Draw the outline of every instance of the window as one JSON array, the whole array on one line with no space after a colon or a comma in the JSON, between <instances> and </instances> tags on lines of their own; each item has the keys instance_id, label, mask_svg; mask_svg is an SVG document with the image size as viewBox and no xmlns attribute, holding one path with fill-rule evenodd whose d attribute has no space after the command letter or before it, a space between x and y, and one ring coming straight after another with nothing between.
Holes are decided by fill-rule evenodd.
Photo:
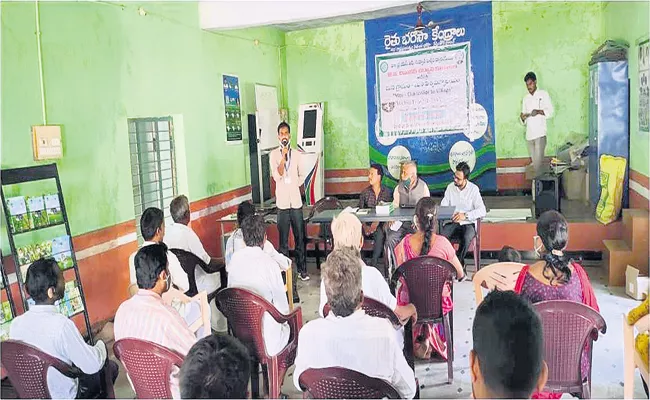
<instances>
[{"instance_id":1,"label":"window","mask_svg":"<svg viewBox=\"0 0 650 400\"><path fill-rule=\"evenodd\" d=\"M173 124L171 116L160 118L136 118L128 120L130 154L136 225L138 241L142 242L140 227L140 218L144 210L149 207L157 207L164 211L166 223L171 221L169 206L170 202L177 195L177 189L173 137Z\"/></svg>"}]
</instances>

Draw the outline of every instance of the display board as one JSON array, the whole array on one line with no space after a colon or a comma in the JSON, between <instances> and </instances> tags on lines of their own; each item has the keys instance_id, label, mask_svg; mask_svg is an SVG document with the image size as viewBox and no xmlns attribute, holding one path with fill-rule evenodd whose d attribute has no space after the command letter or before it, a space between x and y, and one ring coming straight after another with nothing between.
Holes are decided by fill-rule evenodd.
<instances>
[{"instance_id":1,"label":"display board","mask_svg":"<svg viewBox=\"0 0 650 400\"><path fill-rule=\"evenodd\" d=\"M420 174L433 192L442 192L451 181L452 170L459 161L466 161L472 170L471 179L483 190L496 190L496 164L494 118L492 23L492 8L489 2L423 13L422 20L427 27L419 31L412 29L417 19L416 13L365 21L369 149L370 162L385 166L388 172L384 182L393 188L399 178L399 164L406 160L416 160Z\"/></svg>"}]
</instances>

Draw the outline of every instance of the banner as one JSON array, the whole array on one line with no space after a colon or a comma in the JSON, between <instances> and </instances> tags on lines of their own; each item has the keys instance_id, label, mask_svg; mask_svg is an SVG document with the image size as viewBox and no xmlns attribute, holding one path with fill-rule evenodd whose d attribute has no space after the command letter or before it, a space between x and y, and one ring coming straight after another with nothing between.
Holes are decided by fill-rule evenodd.
<instances>
[{"instance_id":1,"label":"banner","mask_svg":"<svg viewBox=\"0 0 650 400\"><path fill-rule=\"evenodd\" d=\"M227 143L240 142L242 141L242 127L241 110L240 95L238 77L223 74L223 87L224 97L225 113L226 141Z\"/></svg>"},{"instance_id":2,"label":"banner","mask_svg":"<svg viewBox=\"0 0 650 400\"><path fill-rule=\"evenodd\" d=\"M366 63L370 161L384 166L388 172L383 183L393 188L399 178L399 164L406 160L416 160L418 171L433 192L442 192L452 180L452 171L461 160L467 162L471 169L470 178L484 191L496 191L496 165L494 121L492 17L492 4L487 2L422 13L425 29L417 31L413 28L417 19L416 13L365 21Z\"/></svg>"},{"instance_id":3,"label":"banner","mask_svg":"<svg viewBox=\"0 0 650 400\"><path fill-rule=\"evenodd\" d=\"M640 133L650 133L650 91L649 87L650 59L650 40L646 39L638 44L639 86L638 108L639 130Z\"/></svg>"}]
</instances>

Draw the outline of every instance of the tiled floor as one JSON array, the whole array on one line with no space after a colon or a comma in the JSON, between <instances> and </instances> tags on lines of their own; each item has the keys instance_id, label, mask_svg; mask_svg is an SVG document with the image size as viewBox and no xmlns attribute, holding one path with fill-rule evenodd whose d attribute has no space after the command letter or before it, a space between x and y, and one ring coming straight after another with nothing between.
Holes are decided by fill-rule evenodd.
<instances>
[{"instance_id":1,"label":"tiled floor","mask_svg":"<svg viewBox=\"0 0 650 400\"><path fill-rule=\"evenodd\" d=\"M596 263L588 266L587 270L595 290L603 316L607 323L607 333L599 338L594 347L593 355L592 398L623 398L623 358L622 315L639 303L625 296L623 288L607 288L602 268ZM450 386L446 382L446 363L416 363L416 372L421 388L421 398L470 398L471 388L468 370L468 356L472 340L471 329L475 308L475 302L472 283L467 281L454 286L454 328L456 359L454 363L454 382ZM318 317L319 291L320 278L314 264L310 264L310 281L298 283L304 323ZM122 368L116 386L116 395L120 398L135 398ZM302 398L301 394L293 385L292 367L288 372L283 385L283 392L291 398ZM635 398L645 398L639 375L635 374ZM110 336L110 325L107 330Z\"/></svg>"}]
</instances>

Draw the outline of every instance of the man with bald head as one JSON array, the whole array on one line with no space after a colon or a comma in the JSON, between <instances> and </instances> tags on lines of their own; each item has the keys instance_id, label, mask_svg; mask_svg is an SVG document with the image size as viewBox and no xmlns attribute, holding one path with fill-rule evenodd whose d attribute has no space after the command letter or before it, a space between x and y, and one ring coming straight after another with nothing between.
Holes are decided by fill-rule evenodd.
<instances>
[{"instance_id":1,"label":"man with bald head","mask_svg":"<svg viewBox=\"0 0 650 400\"><path fill-rule=\"evenodd\" d=\"M401 170L400 181L394 191L393 198L393 204L394 208L402 207L403 208L414 208L417 203L421 198L430 196L429 188L426 183L417 176L417 164L412 160L402 163ZM387 233L386 240L388 247L392 251L405 235L409 233L414 233L415 231L411 222L394 222L391 226Z\"/></svg>"}]
</instances>

